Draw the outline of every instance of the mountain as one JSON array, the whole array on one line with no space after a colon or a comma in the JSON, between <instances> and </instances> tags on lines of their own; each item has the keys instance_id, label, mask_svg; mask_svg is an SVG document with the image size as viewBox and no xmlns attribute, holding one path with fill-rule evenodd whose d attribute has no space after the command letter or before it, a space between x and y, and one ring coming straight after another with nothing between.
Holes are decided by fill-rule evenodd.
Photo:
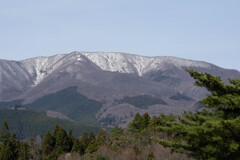
<instances>
[{"instance_id":1,"label":"mountain","mask_svg":"<svg viewBox=\"0 0 240 160\"><path fill-rule=\"evenodd\" d=\"M149 112L150 115L157 115L160 113L172 113L176 114L180 113L184 110L193 111L199 108L197 101L203 98L208 92L204 89L193 86L194 81L184 69L189 68L219 76L225 81L229 78L240 78L240 72L236 70L225 69L209 63L189 60L172 57L147 57L123 53L99 53L73 52L69 54L58 55L50 57L40 57L19 61L14 61L0 60L0 107L5 108L8 104L21 103L32 109L43 110L51 110L59 112L74 120L90 124L114 125L119 124L123 125L133 118L133 115L138 112L140 113Z\"/></svg>"}]
</instances>

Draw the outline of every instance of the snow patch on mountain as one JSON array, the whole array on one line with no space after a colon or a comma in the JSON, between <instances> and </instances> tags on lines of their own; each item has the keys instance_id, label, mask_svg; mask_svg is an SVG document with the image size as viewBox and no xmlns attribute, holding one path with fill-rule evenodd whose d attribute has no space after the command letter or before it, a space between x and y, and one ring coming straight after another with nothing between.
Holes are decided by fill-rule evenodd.
<instances>
[{"instance_id":1,"label":"snow patch on mountain","mask_svg":"<svg viewBox=\"0 0 240 160\"><path fill-rule=\"evenodd\" d=\"M168 65L173 65L179 68L180 69L183 67L196 67L209 68L210 64L203 62L187 60L173 57L166 57L168 56L160 57L148 57L130 54L122 53L107 53L103 52L95 53L82 53L78 53L81 54L85 56L91 61L104 70L113 72L132 73L138 74L140 76L150 71L156 70L163 69Z\"/></svg>"},{"instance_id":2,"label":"snow patch on mountain","mask_svg":"<svg viewBox=\"0 0 240 160\"><path fill-rule=\"evenodd\" d=\"M203 62L194 61L188 60L172 57L148 57L130 54L115 52L117 53L107 52L73 52L70 54L61 54L49 57L38 57L21 61L20 62L22 67L31 75L32 79L32 87L37 85L45 78L56 70L72 64L86 62L86 58L103 70L113 72L128 73L132 73L141 76L151 71L158 70L164 70L170 65L174 65L180 69L183 67L199 67L206 68L210 67L210 64Z\"/></svg>"},{"instance_id":3,"label":"snow patch on mountain","mask_svg":"<svg viewBox=\"0 0 240 160\"><path fill-rule=\"evenodd\" d=\"M57 56L47 57L38 57L21 61L21 62L27 71L32 75L33 79L32 86L36 86L38 84L46 77L50 74L56 69L62 65L61 60L66 55L55 55Z\"/></svg>"}]
</instances>

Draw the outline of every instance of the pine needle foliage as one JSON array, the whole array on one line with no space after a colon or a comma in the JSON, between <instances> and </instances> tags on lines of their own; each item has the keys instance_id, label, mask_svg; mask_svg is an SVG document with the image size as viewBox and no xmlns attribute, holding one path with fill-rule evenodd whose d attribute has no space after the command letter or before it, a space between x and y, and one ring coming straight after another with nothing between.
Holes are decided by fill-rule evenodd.
<instances>
[{"instance_id":1,"label":"pine needle foliage","mask_svg":"<svg viewBox=\"0 0 240 160\"><path fill-rule=\"evenodd\" d=\"M177 120L165 122L166 125L159 125L155 127L156 130L162 132L166 132L172 137L170 140L155 138L158 142L166 147L171 147L172 151L189 154L189 155L198 159L221 160L229 159L240 160L240 80L236 79L229 79L230 84L225 84L220 77L212 75L208 73L200 73L190 69L186 71L196 80L195 85L200 87L204 87L211 93L199 102L206 108L195 113L185 112L180 116L178 116Z\"/></svg>"}]
</instances>

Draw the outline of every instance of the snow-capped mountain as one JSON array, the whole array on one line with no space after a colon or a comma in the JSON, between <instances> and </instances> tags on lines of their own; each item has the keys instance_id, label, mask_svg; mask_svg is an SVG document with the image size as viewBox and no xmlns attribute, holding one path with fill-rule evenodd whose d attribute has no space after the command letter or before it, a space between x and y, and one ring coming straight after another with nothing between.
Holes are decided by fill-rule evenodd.
<instances>
[{"instance_id":1,"label":"snow-capped mountain","mask_svg":"<svg viewBox=\"0 0 240 160\"><path fill-rule=\"evenodd\" d=\"M38 57L20 61L14 61L0 60L0 101L4 102L22 99L24 104L29 104L36 101L40 98L60 91L73 86L77 86L77 92L93 100L104 101L103 105L96 115L98 119L103 119L110 115L117 117L117 121L121 121L132 116L130 112L134 113L138 112L142 113L146 111L156 115L160 112L179 112L185 109L188 110L194 109L194 104L206 95L207 91L201 88L193 86L194 81L184 69L191 68L203 72L208 72L222 77L225 81L229 78L240 78L240 73L235 70L224 69L209 63L189 60L172 57L148 57L122 53L105 53L71 52L73 53L59 55L48 57ZM124 101L124 103L115 103L122 102L125 96L134 97L144 95L160 98L166 102L166 105L158 104L151 105L146 108L140 108ZM171 97L177 96L181 97L177 100ZM192 101L186 101L187 96ZM185 96L185 100L181 98ZM186 106L191 108L183 107Z\"/></svg>"},{"instance_id":2,"label":"snow-capped mountain","mask_svg":"<svg viewBox=\"0 0 240 160\"><path fill-rule=\"evenodd\" d=\"M201 62L188 60L172 57L148 57L129 54L123 53L109 53L101 52L97 53L91 52L93 53L81 52L74 52L66 56L65 54L48 57L39 57L16 62L17 63L28 72L31 76L35 78L32 85L35 86L41 82L41 81L55 70L59 68L67 65L73 63L84 61L86 58L95 64L100 68L105 71L125 73L133 73L142 76L147 73L153 71L159 70L163 70L168 64L172 64L181 70L181 67L192 67L209 68L214 65L205 62ZM13 61L10 62L14 63Z\"/></svg>"}]
</instances>

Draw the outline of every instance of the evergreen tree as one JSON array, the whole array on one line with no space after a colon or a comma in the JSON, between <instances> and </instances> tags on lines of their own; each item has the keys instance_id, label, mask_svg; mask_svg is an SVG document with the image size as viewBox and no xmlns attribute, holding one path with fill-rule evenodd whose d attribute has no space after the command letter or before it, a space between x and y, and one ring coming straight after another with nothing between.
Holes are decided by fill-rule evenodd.
<instances>
[{"instance_id":1,"label":"evergreen tree","mask_svg":"<svg viewBox=\"0 0 240 160\"><path fill-rule=\"evenodd\" d=\"M88 143L92 143L90 142L96 139L92 131L91 131L89 135L88 142Z\"/></svg>"},{"instance_id":2,"label":"evergreen tree","mask_svg":"<svg viewBox=\"0 0 240 160\"><path fill-rule=\"evenodd\" d=\"M114 128L110 130L110 137L112 140L115 139L119 139L123 134L124 130L120 127L117 126L115 127Z\"/></svg>"},{"instance_id":3,"label":"evergreen tree","mask_svg":"<svg viewBox=\"0 0 240 160\"><path fill-rule=\"evenodd\" d=\"M161 116L153 116L152 119L150 119L149 123L149 127L152 129L154 129L158 126L169 126L172 122L176 121L176 120L173 115L173 114L166 115L162 114L159 115Z\"/></svg>"},{"instance_id":4,"label":"evergreen tree","mask_svg":"<svg viewBox=\"0 0 240 160\"><path fill-rule=\"evenodd\" d=\"M0 133L0 139L1 145L2 147L8 144L9 142L10 144L10 134L8 126L6 119L3 123L2 131Z\"/></svg>"},{"instance_id":5,"label":"evergreen tree","mask_svg":"<svg viewBox=\"0 0 240 160\"><path fill-rule=\"evenodd\" d=\"M72 132L71 128L68 133L69 144L70 150L73 146L74 142L75 139L72 133Z\"/></svg>"},{"instance_id":6,"label":"evergreen tree","mask_svg":"<svg viewBox=\"0 0 240 160\"><path fill-rule=\"evenodd\" d=\"M0 159L3 160L9 160L9 159L13 160L17 158L18 157L15 157L14 151L11 143L11 139L9 130L8 125L6 119L3 123L2 131L0 133Z\"/></svg>"},{"instance_id":7,"label":"evergreen tree","mask_svg":"<svg viewBox=\"0 0 240 160\"><path fill-rule=\"evenodd\" d=\"M41 149L43 157L46 157L54 150L55 142L54 138L48 130L44 136L43 141L41 147Z\"/></svg>"},{"instance_id":8,"label":"evergreen tree","mask_svg":"<svg viewBox=\"0 0 240 160\"><path fill-rule=\"evenodd\" d=\"M56 124L53 131L53 137L56 138L56 133L58 132L59 128L58 124Z\"/></svg>"},{"instance_id":9,"label":"evergreen tree","mask_svg":"<svg viewBox=\"0 0 240 160\"><path fill-rule=\"evenodd\" d=\"M41 155L38 144L35 142L34 138L31 137L29 143L30 150L29 151L30 155L30 159L36 160L40 160L41 159Z\"/></svg>"},{"instance_id":10,"label":"evergreen tree","mask_svg":"<svg viewBox=\"0 0 240 160\"><path fill-rule=\"evenodd\" d=\"M162 132L167 132L172 134L173 138L172 140L166 140L158 139L159 142L165 146L172 147L174 151L181 152L185 152L198 159L209 159L214 160L223 159L229 159L240 160L240 88L240 80L237 79L233 80L229 79L230 84L225 84L219 77L206 73L199 73L195 71L191 70L187 70L194 79L196 79L195 85L207 88L210 94L200 102L206 108L193 114L185 112L183 115L178 117L178 121L174 121L168 122L168 125L164 126L158 126L156 129Z\"/></svg>"},{"instance_id":11,"label":"evergreen tree","mask_svg":"<svg viewBox=\"0 0 240 160\"><path fill-rule=\"evenodd\" d=\"M17 140L16 135L14 132L11 137L11 141L10 144L11 150L13 153L14 160L15 159L17 159L20 149L19 145L20 147L20 142L21 141Z\"/></svg>"},{"instance_id":12,"label":"evergreen tree","mask_svg":"<svg viewBox=\"0 0 240 160\"><path fill-rule=\"evenodd\" d=\"M20 142L19 144L18 159L19 160L26 160L30 159L30 151L29 153L30 149L28 144L24 142Z\"/></svg>"},{"instance_id":13,"label":"evergreen tree","mask_svg":"<svg viewBox=\"0 0 240 160\"><path fill-rule=\"evenodd\" d=\"M11 149L10 143L8 143L3 147L1 148L0 155L0 160L12 160L16 159L14 156L14 154Z\"/></svg>"},{"instance_id":14,"label":"evergreen tree","mask_svg":"<svg viewBox=\"0 0 240 160\"><path fill-rule=\"evenodd\" d=\"M144 128L148 127L150 119L150 117L148 113L146 113L142 116Z\"/></svg>"},{"instance_id":15,"label":"evergreen tree","mask_svg":"<svg viewBox=\"0 0 240 160\"><path fill-rule=\"evenodd\" d=\"M80 143L78 139L74 139L73 147L72 148L71 152L78 152L80 155L81 151L83 151L84 150Z\"/></svg>"},{"instance_id":16,"label":"evergreen tree","mask_svg":"<svg viewBox=\"0 0 240 160\"><path fill-rule=\"evenodd\" d=\"M142 130L144 127L143 117L138 113L137 113L131 123L129 123L129 126L130 130L136 131L137 130Z\"/></svg>"},{"instance_id":17,"label":"evergreen tree","mask_svg":"<svg viewBox=\"0 0 240 160\"><path fill-rule=\"evenodd\" d=\"M80 146L81 151L80 149L80 153L82 156L85 152L88 146L88 142L89 142L87 133L85 132L83 132L83 133L80 140L80 144L81 148Z\"/></svg>"},{"instance_id":18,"label":"evergreen tree","mask_svg":"<svg viewBox=\"0 0 240 160\"><path fill-rule=\"evenodd\" d=\"M95 137L92 131L91 131L89 135L88 142L88 146L86 151L90 153L92 153L96 151L97 151L98 147L98 145Z\"/></svg>"},{"instance_id":19,"label":"evergreen tree","mask_svg":"<svg viewBox=\"0 0 240 160\"><path fill-rule=\"evenodd\" d=\"M93 153L97 151L98 147L99 147L97 142L96 139L92 139L88 145L86 152Z\"/></svg>"},{"instance_id":20,"label":"evergreen tree","mask_svg":"<svg viewBox=\"0 0 240 160\"><path fill-rule=\"evenodd\" d=\"M55 134L55 147L58 151L60 153L70 152L71 150L70 141L68 136L65 130L61 127L59 127L59 128Z\"/></svg>"},{"instance_id":21,"label":"evergreen tree","mask_svg":"<svg viewBox=\"0 0 240 160\"><path fill-rule=\"evenodd\" d=\"M98 145L102 145L102 144L106 143L107 139L107 132L101 129L98 133L96 140L97 140Z\"/></svg>"}]
</instances>

